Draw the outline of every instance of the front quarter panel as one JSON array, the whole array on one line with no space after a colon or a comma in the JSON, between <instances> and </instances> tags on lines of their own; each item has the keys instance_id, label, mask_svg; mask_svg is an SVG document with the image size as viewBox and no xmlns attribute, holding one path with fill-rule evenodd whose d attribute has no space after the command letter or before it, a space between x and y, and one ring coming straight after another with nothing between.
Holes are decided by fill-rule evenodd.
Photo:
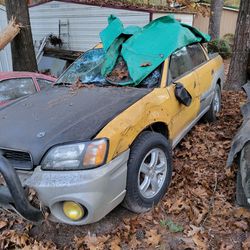
<instances>
[{"instance_id":1,"label":"front quarter panel","mask_svg":"<svg viewBox=\"0 0 250 250\"><path fill-rule=\"evenodd\" d=\"M156 88L151 92L147 95L142 98L120 114L114 119L105 126L95 138L100 138L105 137L109 139L110 145L108 157L108 161L112 160L116 156L128 149L133 142L140 133L146 128L152 124L158 122L164 122L167 126L170 122L171 118L167 111L167 107L171 107L171 100L166 88ZM171 131L168 131L170 138L171 136Z\"/></svg>"}]
</instances>

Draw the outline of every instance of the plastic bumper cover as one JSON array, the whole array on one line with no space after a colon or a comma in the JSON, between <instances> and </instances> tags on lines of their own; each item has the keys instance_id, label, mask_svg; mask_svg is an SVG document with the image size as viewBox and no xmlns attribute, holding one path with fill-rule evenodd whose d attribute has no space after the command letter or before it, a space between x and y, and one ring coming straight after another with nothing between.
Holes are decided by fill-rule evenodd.
<instances>
[{"instance_id":1,"label":"plastic bumper cover","mask_svg":"<svg viewBox=\"0 0 250 250\"><path fill-rule=\"evenodd\" d=\"M98 221L106 215L120 203L121 203L125 196L126 192L127 164L129 154L129 150L126 151L108 163L103 166L93 169L77 171L44 171L39 167L36 168L32 174L28 177L19 173L19 177L22 181L22 186L27 186L35 190L41 205L49 208L51 213L49 219L72 225L82 225L92 223ZM85 207L87 211L86 215L79 221L73 221L66 217L63 211L62 206L64 201L73 201L78 203ZM27 213L22 215L26 218Z\"/></svg>"}]
</instances>

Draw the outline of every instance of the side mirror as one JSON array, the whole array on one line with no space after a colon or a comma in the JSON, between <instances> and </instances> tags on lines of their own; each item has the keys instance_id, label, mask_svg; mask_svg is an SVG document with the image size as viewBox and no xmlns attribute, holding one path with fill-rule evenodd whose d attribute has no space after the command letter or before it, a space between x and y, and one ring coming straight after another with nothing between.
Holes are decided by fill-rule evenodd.
<instances>
[{"instance_id":1,"label":"side mirror","mask_svg":"<svg viewBox=\"0 0 250 250\"><path fill-rule=\"evenodd\" d=\"M192 96L190 94L181 83L175 83L175 96L180 103L186 106L190 106L190 105L192 101Z\"/></svg>"}]
</instances>

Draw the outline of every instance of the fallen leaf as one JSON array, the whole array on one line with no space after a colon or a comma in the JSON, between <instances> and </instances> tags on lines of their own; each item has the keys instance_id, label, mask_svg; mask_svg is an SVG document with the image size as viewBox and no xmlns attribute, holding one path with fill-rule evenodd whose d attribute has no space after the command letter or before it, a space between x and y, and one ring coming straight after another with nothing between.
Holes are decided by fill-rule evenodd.
<instances>
[{"instance_id":1,"label":"fallen leaf","mask_svg":"<svg viewBox=\"0 0 250 250\"><path fill-rule=\"evenodd\" d=\"M197 247L198 247L198 249L202 250L206 250L208 249L207 240L199 233L198 233L194 235L193 234L192 239Z\"/></svg>"},{"instance_id":2,"label":"fallen leaf","mask_svg":"<svg viewBox=\"0 0 250 250\"><path fill-rule=\"evenodd\" d=\"M248 223L246 221L240 220L242 221L238 221L234 222L234 225L239 228L245 231L248 229Z\"/></svg>"},{"instance_id":3,"label":"fallen leaf","mask_svg":"<svg viewBox=\"0 0 250 250\"><path fill-rule=\"evenodd\" d=\"M137 240L135 233L134 236L133 234L129 242L129 247L131 250L135 250L139 248L138 247L141 243L141 242Z\"/></svg>"},{"instance_id":4,"label":"fallen leaf","mask_svg":"<svg viewBox=\"0 0 250 250\"><path fill-rule=\"evenodd\" d=\"M222 243L220 246L219 250L234 250L234 246L232 244L223 242Z\"/></svg>"},{"instance_id":5,"label":"fallen leaf","mask_svg":"<svg viewBox=\"0 0 250 250\"><path fill-rule=\"evenodd\" d=\"M0 229L4 228L8 223L5 221L0 221Z\"/></svg>"},{"instance_id":6,"label":"fallen leaf","mask_svg":"<svg viewBox=\"0 0 250 250\"><path fill-rule=\"evenodd\" d=\"M239 218L245 218L250 219L250 211L248 209L241 207L240 208L236 208L233 213L234 217Z\"/></svg>"},{"instance_id":7,"label":"fallen leaf","mask_svg":"<svg viewBox=\"0 0 250 250\"><path fill-rule=\"evenodd\" d=\"M97 236L93 234L93 235L88 234L87 236L79 238L75 237L75 241L77 248L83 247L83 245L85 245L91 250L100 250L104 249L105 244L103 243L107 242L110 237L111 236L101 236L97 237Z\"/></svg>"},{"instance_id":8,"label":"fallen leaf","mask_svg":"<svg viewBox=\"0 0 250 250\"><path fill-rule=\"evenodd\" d=\"M250 235L242 244L242 249L245 250L249 250L250 248Z\"/></svg>"},{"instance_id":9,"label":"fallen leaf","mask_svg":"<svg viewBox=\"0 0 250 250\"><path fill-rule=\"evenodd\" d=\"M161 237L161 235L157 233L157 230L155 229L151 229L148 231L146 231L146 235L144 241L149 245L156 246L160 243Z\"/></svg>"},{"instance_id":10,"label":"fallen leaf","mask_svg":"<svg viewBox=\"0 0 250 250\"><path fill-rule=\"evenodd\" d=\"M201 227L197 227L194 225L190 225L191 228L192 229L187 231L187 236L190 237L202 231L202 228Z\"/></svg>"},{"instance_id":11,"label":"fallen leaf","mask_svg":"<svg viewBox=\"0 0 250 250\"><path fill-rule=\"evenodd\" d=\"M110 249L113 250L121 250L120 244L121 242L120 238L117 236L115 236L112 240L110 244Z\"/></svg>"}]
</instances>

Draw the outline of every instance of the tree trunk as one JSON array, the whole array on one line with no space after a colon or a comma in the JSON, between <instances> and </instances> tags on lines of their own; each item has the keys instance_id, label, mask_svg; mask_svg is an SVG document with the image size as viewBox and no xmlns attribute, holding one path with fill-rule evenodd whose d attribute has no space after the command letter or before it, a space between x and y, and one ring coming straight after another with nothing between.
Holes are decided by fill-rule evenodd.
<instances>
[{"instance_id":1,"label":"tree trunk","mask_svg":"<svg viewBox=\"0 0 250 250\"><path fill-rule=\"evenodd\" d=\"M232 57L229 69L228 77L227 82L225 87L228 89L232 89L237 90L241 88L241 86L247 82L247 77L248 59L250 52L250 0L241 0L240 8L238 17L237 21L235 37Z\"/></svg>"},{"instance_id":2,"label":"tree trunk","mask_svg":"<svg viewBox=\"0 0 250 250\"><path fill-rule=\"evenodd\" d=\"M4 49L4 47L14 39L16 35L20 32L20 27L18 23L17 25L14 19L10 21L8 25L0 34L0 50Z\"/></svg>"},{"instance_id":3,"label":"tree trunk","mask_svg":"<svg viewBox=\"0 0 250 250\"><path fill-rule=\"evenodd\" d=\"M221 18L223 7L224 1L222 0L211 0L210 14L209 25L209 30L208 28L209 36L210 34L212 40L217 39L219 38L220 34L220 26Z\"/></svg>"},{"instance_id":4,"label":"tree trunk","mask_svg":"<svg viewBox=\"0 0 250 250\"><path fill-rule=\"evenodd\" d=\"M28 8L26 0L6 0L6 8L7 14L9 21L12 17L16 18L16 21L22 25L20 33L15 37L11 44L13 67L13 71L37 71L37 65L34 48L33 43L31 30L30 23Z\"/></svg>"}]
</instances>

